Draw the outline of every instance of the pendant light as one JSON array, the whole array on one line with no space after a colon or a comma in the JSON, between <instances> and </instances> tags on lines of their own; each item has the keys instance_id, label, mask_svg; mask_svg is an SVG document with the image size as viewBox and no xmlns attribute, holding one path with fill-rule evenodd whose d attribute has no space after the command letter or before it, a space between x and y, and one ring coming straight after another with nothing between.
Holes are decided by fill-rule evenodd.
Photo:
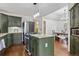
<instances>
[{"instance_id":1,"label":"pendant light","mask_svg":"<svg viewBox=\"0 0 79 59\"><path fill-rule=\"evenodd\" d=\"M35 9L33 10L35 11L33 17L35 18L39 16L40 15L39 10L39 8L37 7L39 7L37 3L33 3Z\"/></svg>"}]
</instances>

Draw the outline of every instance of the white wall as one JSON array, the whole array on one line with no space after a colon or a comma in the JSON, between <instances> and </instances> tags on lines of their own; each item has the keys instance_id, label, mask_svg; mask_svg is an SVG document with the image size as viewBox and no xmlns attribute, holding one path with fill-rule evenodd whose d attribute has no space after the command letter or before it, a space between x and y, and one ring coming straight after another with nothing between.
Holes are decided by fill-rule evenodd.
<instances>
[{"instance_id":1,"label":"white wall","mask_svg":"<svg viewBox=\"0 0 79 59\"><path fill-rule=\"evenodd\" d=\"M69 11L76 3L69 3L68 6Z\"/></svg>"},{"instance_id":2,"label":"white wall","mask_svg":"<svg viewBox=\"0 0 79 59\"><path fill-rule=\"evenodd\" d=\"M56 31L57 23L57 22L52 20L46 19L46 34L52 34L52 30Z\"/></svg>"},{"instance_id":3,"label":"white wall","mask_svg":"<svg viewBox=\"0 0 79 59\"><path fill-rule=\"evenodd\" d=\"M70 51L70 12L68 12L69 16L68 27L68 35L69 33L68 38L68 51ZM70 10L75 4L76 3L72 3L68 5L68 10Z\"/></svg>"},{"instance_id":4,"label":"white wall","mask_svg":"<svg viewBox=\"0 0 79 59\"><path fill-rule=\"evenodd\" d=\"M68 21L60 21L54 20L46 19L46 33L48 34L52 34L52 30L56 32L62 33L60 32L62 32L63 29L64 31L64 24Z\"/></svg>"}]
</instances>

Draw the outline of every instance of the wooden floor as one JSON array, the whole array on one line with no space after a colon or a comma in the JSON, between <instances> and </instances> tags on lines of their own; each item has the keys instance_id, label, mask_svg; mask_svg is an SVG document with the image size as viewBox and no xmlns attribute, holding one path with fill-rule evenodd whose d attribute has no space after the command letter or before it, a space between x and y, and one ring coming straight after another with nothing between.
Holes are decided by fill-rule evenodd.
<instances>
[{"instance_id":1,"label":"wooden floor","mask_svg":"<svg viewBox=\"0 0 79 59\"><path fill-rule=\"evenodd\" d=\"M4 53L3 51L3 56L28 56L28 52L25 50L25 46L21 44L15 44L17 45L13 45L5 49Z\"/></svg>"},{"instance_id":2,"label":"wooden floor","mask_svg":"<svg viewBox=\"0 0 79 59\"><path fill-rule=\"evenodd\" d=\"M60 41L55 41L54 46L54 56L68 56L69 54L67 50L67 49L62 46L62 43L58 42Z\"/></svg>"}]
</instances>

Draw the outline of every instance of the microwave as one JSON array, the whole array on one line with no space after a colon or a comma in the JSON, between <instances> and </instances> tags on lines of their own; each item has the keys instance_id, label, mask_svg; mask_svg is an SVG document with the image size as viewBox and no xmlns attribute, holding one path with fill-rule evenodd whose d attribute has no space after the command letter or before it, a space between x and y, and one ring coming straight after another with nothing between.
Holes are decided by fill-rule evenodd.
<instances>
[{"instance_id":1,"label":"microwave","mask_svg":"<svg viewBox=\"0 0 79 59\"><path fill-rule=\"evenodd\" d=\"M71 34L74 35L79 35L79 28L75 29L71 29Z\"/></svg>"}]
</instances>

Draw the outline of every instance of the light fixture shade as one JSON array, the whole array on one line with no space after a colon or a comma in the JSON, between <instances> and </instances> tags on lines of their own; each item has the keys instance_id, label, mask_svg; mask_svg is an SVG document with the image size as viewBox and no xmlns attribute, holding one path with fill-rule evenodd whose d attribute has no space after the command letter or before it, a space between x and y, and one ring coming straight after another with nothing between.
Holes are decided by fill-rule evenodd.
<instances>
[{"instance_id":1,"label":"light fixture shade","mask_svg":"<svg viewBox=\"0 0 79 59\"><path fill-rule=\"evenodd\" d=\"M40 14L38 11L37 13L33 15L34 18L38 17Z\"/></svg>"}]
</instances>

